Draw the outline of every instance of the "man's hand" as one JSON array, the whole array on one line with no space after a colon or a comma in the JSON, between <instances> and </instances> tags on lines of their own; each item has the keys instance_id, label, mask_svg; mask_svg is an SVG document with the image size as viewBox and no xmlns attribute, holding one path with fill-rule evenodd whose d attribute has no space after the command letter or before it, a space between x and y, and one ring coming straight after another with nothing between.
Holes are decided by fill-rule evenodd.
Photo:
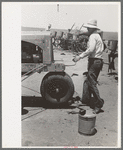
<instances>
[{"instance_id":1,"label":"man's hand","mask_svg":"<svg viewBox=\"0 0 123 150\"><path fill-rule=\"evenodd\" d=\"M75 62L79 61L81 57L80 56L76 56L73 60Z\"/></svg>"}]
</instances>

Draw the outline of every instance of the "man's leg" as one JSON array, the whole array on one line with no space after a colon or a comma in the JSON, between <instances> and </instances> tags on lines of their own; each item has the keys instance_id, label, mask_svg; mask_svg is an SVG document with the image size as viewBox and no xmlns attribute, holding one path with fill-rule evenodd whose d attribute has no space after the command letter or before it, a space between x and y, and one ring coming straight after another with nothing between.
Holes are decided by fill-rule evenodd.
<instances>
[{"instance_id":1,"label":"man's leg","mask_svg":"<svg viewBox=\"0 0 123 150\"><path fill-rule=\"evenodd\" d=\"M100 97L99 91L96 85L91 85L90 87L92 94L93 92L94 100L94 106L98 108L102 108L104 103L104 100L101 98Z\"/></svg>"},{"instance_id":2,"label":"man's leg","mask_svg":"<svg viewBox=\"0 0 123 150\"><path fill-rule=\"evenodd\" d=\"M89 105L90 104L91 94L89 88L89 84L87 79L86 78L83 84L83 90L82 99L82 103L85 104Z\"/></svg>"},{"instance_id":3,"label":"man's leg","mask_svg":"<svg viewBox=\"0 0 123 150\"><path fill-rule=\"evenodd\" d=\"M91 92L89 88L89 84L88 77L86 79L83 84L83 88L82 101L83 104L88 104L89 106L91 97ZM88 71L86 75L87 76L88 76L89 68L90 70L91 64L92 66L94 61L89 59L88 59L88 66L87 67Z\"/></svg>"},{"instance_id":4,"label":"man's leg","mask_svg":"<svg viewBox=\"0 0 123 150\"><path fill-rule=\"evenodd\" d=\"M95 60L93 64L90 68L88 74L88 78L87 76L89 83L89 88L91 92L92 92L95 99L94 103L95 105L95 107L101 108L102 107L104 102L103 99L100 98L99 89L98 91L97 84L97 79L101 69L102 69L103 62L100 60Z\"/></svg>"}]
</instances>

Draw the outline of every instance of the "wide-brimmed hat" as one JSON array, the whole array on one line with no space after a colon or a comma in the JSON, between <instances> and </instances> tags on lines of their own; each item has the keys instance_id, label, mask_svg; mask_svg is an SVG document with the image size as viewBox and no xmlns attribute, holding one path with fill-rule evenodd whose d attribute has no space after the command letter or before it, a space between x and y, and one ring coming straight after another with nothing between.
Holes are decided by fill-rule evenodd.
<instances>
[{"instance_id":1,"label":"wide-brimmed hat","mask_svg":"<svg viewBox=\"0 0 123 150\"><path fill-rule=\"evenodd\" d=\"M92 19L88 21L88 23L83 25L83 27L90 28L94 28L99 29L99 27L97 25L97 20L93 19Z\"/></svg>"}]
</instances>

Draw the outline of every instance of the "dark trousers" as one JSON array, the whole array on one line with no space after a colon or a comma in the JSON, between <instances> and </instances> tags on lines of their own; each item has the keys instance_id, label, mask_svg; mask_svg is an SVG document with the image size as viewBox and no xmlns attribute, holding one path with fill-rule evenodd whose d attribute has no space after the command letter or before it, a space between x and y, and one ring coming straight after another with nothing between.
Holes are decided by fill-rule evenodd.
<instances>
[{"instance_id":1,"label":"dark trousers","mask_svg":"<svg viewBox=\"0 0 123 150\"><path fill-rule=\"evenodd\" d=\"M88 73L87 77L84 82L83 87L82 103L87 104L88 104L92 103L91 93L92 94L93 94L94 99L93 101L93 106L96 107L101 108L103 106L104 102L104 100L100 98L99 91L97 87L97 79L101 70L102 70L103 64L103 60L94 58L90 58L88 61Z\"/></svg>"}]
</instances>

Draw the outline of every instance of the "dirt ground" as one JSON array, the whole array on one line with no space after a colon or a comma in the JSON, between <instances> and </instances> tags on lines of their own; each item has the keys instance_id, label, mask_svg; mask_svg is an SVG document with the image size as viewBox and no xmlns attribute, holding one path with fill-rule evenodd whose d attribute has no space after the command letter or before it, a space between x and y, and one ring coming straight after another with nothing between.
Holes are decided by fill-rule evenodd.
<instances>
[{"instance_id":1,"label":"dirt ground","mask_svg":"<svg viewBox=\"0 0 123 150\"><path fill-rule=\"evenodd\" d=\"M78 115L79 109L75 107L79 104L77 102L66 108L46 108L42 106L42 98L40 92L40 86L43 76L47 73L43 72L40 74L36 73L27 79L22 82L22 102L23 106L22 117L22 146L29 147L61 147L65 148L72 147L76 148L79 147L117 147L118 141L118 82L116 73L118 73L118 57L115 60L115 69L111 75L108 75L108 65L104 64L103 68L100 74L98 79L99 83L98 88L101 96L105 102L103 108L102 108L104 112L102 112L96 115L96 121L95 125L97 132L94 136L89 136L83 135L78 133ZM73 81L75 88L75 92L73 96L74 97L78 96L82 97L82 92L83 82L85 78L83 75L83 72L87 71L87 58L80 60L76 65L72 66L66 66L65 70L71 77ZM72 61L74 54L69 51L65 51L58 49L60 50L54 50L54 58L58 60L63 59L66 65L73 65L74 63ZM104 51L104 63L108 62L108 55ZM89 110L89 107L83 105L82 108ZM72 76L73 73L77 75Z\"/></svg>"}]
</instances>

